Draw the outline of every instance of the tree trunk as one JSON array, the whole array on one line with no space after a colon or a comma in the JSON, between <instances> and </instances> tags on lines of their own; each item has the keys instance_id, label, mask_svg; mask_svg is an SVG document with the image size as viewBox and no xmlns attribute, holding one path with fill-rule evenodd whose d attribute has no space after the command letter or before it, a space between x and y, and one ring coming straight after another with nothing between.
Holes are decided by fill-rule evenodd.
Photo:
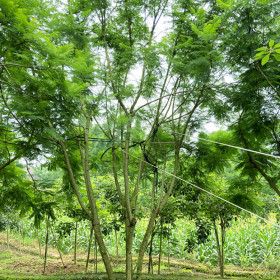
<instances>
[{"instance_id":1,"label":"tree trunk","mask_svg":"<svg viewBox=\"0 0 280 280\"><path fill-rule=\"evenodd\" d=\"M150 243L149 258L148 271L149 275L151 272L153 275L153 261L152 257L153 243L154 234L151 235Z\"/></svg>"},{"instance_id":2,"label":"tree trunk","mask_svg":"<svg viewBox=\"0 0 280 280\"><path fill-rule=\"evenodd\" d=\"M46 271L47 255L48 246L49 232L49 217L47 218L46 227L46 235L45 250L44 265L44 269L43 273L44 275Z\"/></svg>"},{"instance_id":3,"label":"tree trunk","mask_svg":"<svg viewBox=\"0 0 280 280\"><path fill-rule=\"evenodd\" d=\"M96 203L93 193L92 186L90 179L89 171L88 146L88 138L90 118L88 117L86 127L87 125L85 136L85 160L81 150L81 157L84 173L85 182L87 191L88 201L90 205L91 213L86 207L82 200L77 183L76 182L67 152L66 148L63 142L59 140L59 143L63 152L65 161L70 179L76 195L78 199L80 205L85 212L91 220L93 222L93 226L95 234L100 250L103 261L109 280L115 280L115 278L112 267L109 257L107 253L106 247L102 236Z\"/></svg>"},{"instance_id":4,"label":"tree trunk","mask_svg":"<svg viewBox=\"0 0 280 280\"><path fill-rule=\"evenodd\" d=\"M91 248L93 236L93 225L91 225L90 236L88 248L88 251L86 265L85 271L87 274L89 261L90 256Z\"/></svg>"},{"instance_id":5,"label":"tree trunk","mask_svg":"<svg viewBox=\"0 0 280 280\"><path fill-rule=\"evenodd\" d=\"M18 223L18 229L19 239L18 237L19 241L19 251L21 254L21 236L20 223Z\"/></svg>"},{"instance_id":6,"label":"tree trunk","mask_svg":"<svg viewBox=\"0 0 280 280\"><path fill-rule=\"evenodd\" d=\"M100 225L100 221L98 217L98 211L95 197L93 192L91 180L90 176L89 155L89 130L92 116L87 116L86 121L86 127L84 133L84 155L80 145L80 152L81 158L84 174L84 179L85 181L88 200L91 212L89 215L92 221L95 234L103 261L109 280L115 280L115 278L112 267L111 262L108 255L106 246L104 242L102 234Z\"/></svg>"},{"instance_id":7,"label":"tree trunk","mask_svg":"<svg viewBox=\"0 0 280 280\"><path fill-rule=\"evenodd\" d=\"M224 277L224 262L225 258L224 253L225 235L225 230L226 230L224 221L222 216L220 214L221 228L221 252L222 268L223 268L222 271L223 276L221 277Z\"/></svg>"},{"instance_id":8,"label":"tree trunk","mask_svg":"<svg viewBox=\"0 0 280 280\"><path fill-rule=\"evenodd\" d=\"M266 173L252 156L251 152L249 151L247 151L247 154L250 162L258 171L265 179L271 188L276 192L279 197L280 195L280 191L274 180ZM245 138L243 133L240 133L242 140L246 149L249 149L248 146L247 140Z\"/></svg>"},{"instance_id":9,"label":"tree trunk","mask_svg":"<svg viewBox=\"0 0 280 280\"><path fill-rule=\"evenodd\" d=\"M77 240L78 226L78 221L76 221L76 222L75 226L76 224L75 231L75 237L74 252L74 264L76 264L77 256Z\"/></svg>"},{"instance_id":10,"label":"tree trunk","mask_svg":"<svg viewBox=\"0 0 280 280\"><path fill-rule=\"evenodd\" d=\"M108 280L115 280L115 278L112 267L111 262L109 258L105 244L102 235L99 220L96 219L95 221L96 221L94 225L94 230L97 242L102 258L106 271L108 275Z\"/></svg>"},{"instance_id":11,"label":"tree trunk","mask_svg":"<svg viewBox=\"0 0 280 280\"><path fill-rule=\"evenodd\" d=\"M94 251L95 257L95 273L99 272L98 271L98 266L97 251L97 241L95 236L94 244L94 248L95 252Z\"/></svg>"},{"instance_id":12,"label":"tree trunk","mask_svg":"<svg viewBox=\"0 0 280 280\"><path fill-rule=\"evenodd\" d=\"M142 269L143 259L146 249L148 245L149 238L151 234L154 227L155 221L157 216L164 206L168 199L169 198L174 186L176 180L176 176L173 176L168 190L164 196L161 201L160 200L151 215L148 226L147 228L143 239L141 245L139 252L137 266L137 279L139 280L141 279ZM179 157L179 151L177 148L176 153L176 159L174 165L174 170L173 174L176 175L177 173Z\"/></svg>"},{"instance_id":13,"label":"tree trunk","mask_svg":"<svg viewBox=\"0 0 280 280\"><path fill-rule=\"evenodd\" d=\"M7 225L7 249L9 249L9 225Z\"/></svg>"},{"instance_id":14,"label":"tree trunk","mask_svg":"<svg viewBox=\"0 0 280 280\"><path fill-rule=\"evenodd\" d=\"M40 238L39 237L38 230L36 230L37 239L39 247L39 257L42 258L41 245Z\"/></svg>"},{"instance_id":15,"label":"tree trunk","mask_svg":"<svg viewBox=\"0 0 280 280\"><path fill-rule=\"evenodd\" d=\"M119 254L118 245L118 233L116 229L115 230L115 235L116 249L116 264L118 265Z\"/></svg>"},{"instance_id":16,"label":"tree trunk","mask_svg":"<svg viewBox=\"0 0 280 280\"><path fill-rule=\"evenodd\" d=\"M137 268L137 272L138 276L137 279L141 279L142 268L143 258L148 245L149 239L150 236L153 230L155 222L157 215L157 211L155 210L152 214L147 228L144 236L142 241L138 256Z\"/></svg>"},{"instance_id":17,"label":"tree trunk","mask_svg":"<svg viewBox=\"0 0 280 280\"><path fill-rule=\"evenodd\" d=\"M132 226L129 221L127 217L126 220L126 280L131 280L133 279L132 260L132 253L133 235L135 226Z\"/></svg>"},{"instance_id":18,"label":"tree trunk","mask_svg":"<svg viewBox=\"0 0 280 280\"><path fill-rule=\"evenodd\" d=\"M161 222L160 240L159 252L158 267L158 274L160 274L161 266L161 262L162 246L162 240L163 226Z\"/></svg>"},{"instance_id":19,"label":"tree trunk","mask_svg":"<svg viewBox=\"0 0 280 280\"><path fill-rule=\"evenodd\" d=\"M216 240L218 256L219 261L220 273L221 277L224 278L224 265L222 255L220 243L219 236L215 220L213 223L214 224L214 228Z\"/></svg>"},{"instance_id":20,"label":"tree trunk","mask_svg":"<svg viewBox=\"0 0 280 280\"><path fill-rule=\"evenodd\" d=\"M54 234L54 232L52 226L50 225L51 230L56 246L59 253L60 258L62 262L64 268L66 268L66 267L63 260L61 252L59 248L59 245L57 240Z\"/></svg>"},{"instance_id":21,"label":"tree trunk","mask_svg":"<svg viewBox=\"0 0 280 280\"><path fill-rule=\"evenodd\" d=\"M168 234L168 271L170 272L170 240L169 239L170 239Z\"/></svg>"}]
</instances>

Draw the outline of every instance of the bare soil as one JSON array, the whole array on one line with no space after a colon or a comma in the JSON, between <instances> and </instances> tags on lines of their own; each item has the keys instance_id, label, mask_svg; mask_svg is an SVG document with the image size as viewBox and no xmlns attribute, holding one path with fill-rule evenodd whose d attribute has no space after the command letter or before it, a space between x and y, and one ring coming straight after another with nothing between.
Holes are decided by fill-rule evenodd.
<instances>
[{"instance_id":1,"label":"bare soil","mask_svg":"<svg viewBox=\"0 0 280 280\"><path fill-rule=\"evenodd\" d=\"M43 258L39 256L39 250L37 242L31 244L19 246L17 238L10 238L9 250L7 247L5 234L0 232L0 279L7 279L11 280L20 279L83 279L106 279L105 269L100 256L98 258L97 273L95 273L95 261L91 257L89 266L88 273L85 273L86 252L78 251L77 264L73 264L73 254L63 255L64 267L55 248L48 248L47 267L45 275L43 275L43 270L44 262ZM161 275L157 275L158 265L157 257L155 255L153 262L153 275L148 274L148 256L144 260L143 279L215 279L219 278L219 272L218 268L214 268L191 260L186 260L170 258L169 267L167 257L162 258L161 267ZM274 276L275 272L264 269L249 267L245 269L231 266L228 266L224 269L228 279L251 279L255 277L265 279L280 279L280 277ZM112 264L118 279L125 279L124 273L125 269L125 257L118 258L112 257Z\"/></svg>"}]
</instances>

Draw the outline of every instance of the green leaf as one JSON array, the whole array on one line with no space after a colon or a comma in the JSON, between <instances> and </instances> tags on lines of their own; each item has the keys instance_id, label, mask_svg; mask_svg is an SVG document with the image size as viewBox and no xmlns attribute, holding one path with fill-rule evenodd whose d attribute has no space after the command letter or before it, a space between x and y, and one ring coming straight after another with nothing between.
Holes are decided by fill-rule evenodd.
<instances>
[{"instance_id":1,"label":"green leaf","mask_svg":"<svg viewBox=\"0 0 280 280\"><path fill-rule=\"evenodd\" d=\"M274 44L274 40L270 40L269 45L270 48L272 48Z\"/></svg>"},{"instance_id":2,"label":"green leaf","mask_svg":"<svg viewBox=\"0 0 280 280\"><path fill-rule=\"evenodd\" d=\"M274 58L278 61L280 61L280 55L278 54L273 54Z\"/></svg>"},{"instance_id":3,"label":"green leaf","mask_svg":"<svg viewBox=\"0 0 280 280\"><path fill-rule=\"evenodd\" d=\"M49 127L45 127L46 132L51 136L56 139L60 140L64 140L63 139L56 131L55 128Z\"/></svg>"},{"instance_id":4,"label":"green leaf","mask_svg":"<svg viewBox=\"0 0 280 280\"><path fill-rule=\"evenodd\" d=\"M265 55L266 54L268 53L266 52L260 52L256 54L255 57L260 57Z\"/></svg>"},{"instance_id":5,"label":"green leaf","mask_svg":"<svg viewBox=\"0 0 280 280\"><path fill-rule=\"evenodd\" d=\"M270 55L271 54L268 54L264 56L261 62L261 64L262 66L266 64L268 62Z\"/></svg>"},{"instance_id":6,"label":"green leaf","mask_svg":"<svg viewBox=\"0 0 280 280\"><path fill-rule=\"evenodd\" d=\"M260 48L259 48L255 51L266 51L267 49L267 47L262 47Z\"/></svg>"},{"instance_id":7,"label":"green leaf","mask_svg":"<svg viewBox=\"0 0 280 280\"><path fill-rule=\"evenodd\" d=\"M221 8L224 10L226 10L230 9L231 6L228 4L220 0L216 0L216 4Z\"/></svg>"},{"instance_id":8,"label":"green leaf","mask_svg":"<svg viewBox=\"0 0 280 280\"><path fill-rule=\"evenodd\" d=\"M274 46L274 50L276 48L280 48L280 43L279 43L275 45Z\"/></svg>"},{"instance_id":9,"label":"green leaf","mask_svg":"<svg viewBox=\"0 0 280 280\"><path fill-rule=\"evenodd\" d=\"M267 0L257 0L257 3L260 5L266 5L267 4Z\"/></svg>"},{"instance_id":10,"label":"green leaf","mask_svg":"<svg viewBox=\"0 0 280 280\"><path fill-rule=\"evenodd\" d=\"M277 49L273 51L276 52L274 53L280 54L280 49Z\"/></svg>"}]
</instances>

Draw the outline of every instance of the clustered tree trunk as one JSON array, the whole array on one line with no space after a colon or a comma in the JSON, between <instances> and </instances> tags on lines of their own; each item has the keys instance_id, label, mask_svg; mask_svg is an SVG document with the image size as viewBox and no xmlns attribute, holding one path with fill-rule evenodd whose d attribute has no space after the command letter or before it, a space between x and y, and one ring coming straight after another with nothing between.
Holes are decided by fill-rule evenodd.
<instances>
[{"instance_id":1,"label":"clustered tree trunk","mask_svg":"<svg viewBox=\"0 0 280 280\"><path fill-rule=\"evenodd\" d=\"M219 262L220 274L223 279L225 275L224 270L224 259L225 261L224 253L225 235L226 230L225 223L222 217L220 215L220 237L219 235L217 226L215 220L213 220L214 229L217 247L218 258Z\"/></svg>"}]
</instances>

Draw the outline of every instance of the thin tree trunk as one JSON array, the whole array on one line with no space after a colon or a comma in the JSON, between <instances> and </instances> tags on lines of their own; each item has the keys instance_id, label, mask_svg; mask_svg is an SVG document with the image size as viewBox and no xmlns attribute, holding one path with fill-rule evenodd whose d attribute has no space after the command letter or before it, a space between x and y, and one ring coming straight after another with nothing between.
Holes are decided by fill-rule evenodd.
<instances>
[{"instance_id":1,"label":"thin tree trunk","mask_svg":"<svg viewBox=\"0 0 280 280\"><path fill-rule=\"evenodd\" d=\"M175 175L173 177L170 186L168 190L161 201L158 204L155 208L150 218L148 226L141 244L138 256L137 269L137 275L138 273L137 280L141 279L142 269L143 259L146 249L148 245L149 238L151 234L154 227L155 221L157 217L157 216L164 206L168 199L169 198L174 186L176 179ZM179 153L180 152L176 151L176 160L174 164L174 170L173 174L176 175L178 167Z\"/></svg>"},{"instance_id":2,"label":"thin tree trunk","mask_svg":"<svg viewBox=\"0 0 280 280\"><path fill-rule=\"evenodd\" d=\"M95 273L99 272L98 271L98 266L97 251L97 241L95 236L94 244L94 248L95 252L94 251L95 257Z\"/></svg>"},{"instance_id":3,"label":"thin tree trunk","mask_svg":"<svg viewBox=\"0 0 280 280\"><path fill-rule=\"evenodd\" d=\"M115 231L115 235L116 249L116 264L118 265L119 254L118 245L118 234L116 228Z\"/></svg>"},{"instance_id":4,"label":"thin tree trunk","mask_svg":"<svg viewBox=\"0 0 280 280\"><path fill-rule=\"evenodd\" d=\"M86 186L87 195L91 213L89 213L89 217L90 217L92 221L95 234L99 247L99 248L103 261L109 280L115 280L115 278L112 267L111 263L103 237L101 230L100 223L98 216L98 212L96 202L93 191L92 186L90 175L89 156L89 130L92 116L87 116L86 121L86 126L84 134L84 155L80 144L80 152L81 158L84 174L84 178Z\"/></svg>"},{"instance_id":5,"label":"thin tree trunk","mask_svg":"<svg viewBox=\"0 0 280 280\"><path fill-rule=\"evenodd\" d=\"M169 234L168 237L168 270L170 273L170 245Z\"/></svg>"},{"instance_id":6,"label":"thin tree trunk","mask_svg":"<svg viewBox=\"0 0 280 280\"><path fill-rule=\"evenodd\" d=\"M161 268L161 262L162 246L162 238L163 226L161 222L161 226L160 239L159 255L158 264L158 274L160 274L161 270L160 272Z\"/></svg>"},{"instance_id":7,"label":"thin tree trunk","mask_svg":"<svg viewBox=\"0 0 280 280\"><path fill-rule=\"evenodd\" d=\"M37 239L39 247L39 257L42 258L41 248L41 244L38 232L38 230L36 230Z\"/></svg>"},{"instance_id":8,"label":"thin tree trunk","mask_svg":"<svg viewBox=\"0 0 280 280\"><path fill-rule=\"evenodd\" d=\"M91 225L90 236L88 248L88 251L86 265L85 271L87 274L89 261L90 256L91 248L93 236L93 225Z\"/></svg>"},{"instance_id":9,"label":"thin tree trunk","mask_svg":"<svg viewBox=\"0 0 280 280\"><path fill-rule=\"evenodd\" d=\"M7 249L9 249L9 225L7 225Z\"/></svg>"},{"instance_id":10,"label":"thin tree trunk","mask_svg":"<svg viewBox=\"0 0 280 280\"><path fill-rule=\"evenodd\" d=\"M223 264L221 248L220 243L219 236L215 220L213 223L214 223L214 228L216 240L218 256L219 261L220 273L221 277L224 278L224 268Z\"/></svg>"},{"instance_id":11,"label":"thin tree trunk","mask_svg":"<svg viewBox=\"0 0 280 280\"><path fill-rule=\"evenodd\" d=\"M62 262L64 268L66 268L66 267L63 260L61 252L59 248L59 245L57 240L54 234L54 232L52 226L50 225L51 230L55 243L60 256L60 258Z\"/></svg>"},{"instance_id":12,"label":"thin tree trunk","mask_svg":"<svg viewBox=\"0 0 280 280\"><path fill-rule=\"evenodd\" d=\"M247 154L250 162L258 171L265 179L271 188L276 192L279 197L280 195L280 191L276 183L261 167L261 165L257 164L257 162L252 156L251 152L249 151L247 151ZM245 138L243 133L240 133L242 140L246 149L250 149L247 147L249 147L246 139Z\"/></svg>"},{"instance_id":13,"label":"thin tree trunk","mask_svg":"<svg viewBox=\"0 0 280 280\"><path fill-rule=\"evenodd\" d=\"M44 265L44 269L43 273L44 275L46 271L47 257L48 244L49 234L49 217L47 218L46 227L46 237L45 246L45 250Z\"/></svg>"},{"instance_id":14,"label":"thin tree trunk","mask_svg":"<svg viewBox=\"0 0 280 280\"><path fill-rule=\"evenodd\" d=\"M19 241L19 250L21 254L21 236L20 223L18 223L18 227Z\"/></svg>"},{"instance_id":15,"label":"thin tree trunk","mask_svg":"<svg viewBox=\"0 0 280 280\"><path fill-rule=\"evenodd\" d=\"M221 253L222 269L222 274L223 276L221 277L224 277L224 262L225 258L224 253L225 235L225 224L223 219L221 215L220 217L221 223Z\"/></svg>"},{"instance_id":16,"label":"thin tree trunk","mask_svg":"<svg viewBox=\"0 0 280 280\"><path fill-rule=\"evenodd\" d=\"M100 251L104 264L108 276L108 280L115 280L115 278L112 267L109 257L107 253L106 247L102 236L96 203L93 192L89 171L90 170L89 165L89 150L88 145L89 141L88 140L89 128L92 116L88 116L86 120L86 124L84 144L85 148L85 153L83 156L82 148L80 145L81 160L83 168L86 188L88 200L90 207L90 212L87 208L83 202L78 186L76 182L66 147L63 141L57 139L57 142L60 146L62 150L64 157L65 162L70 179L72 185L77 198L80 205L85 212L93 223L94 232L99 246ZM53 128L52 122L48 121L50 127Z\"/></svg>"},{"instance_id":17,"label":"thin tree trunk","mask_svg":"<svg viewBox=\"0 0 280 280\"><path fill-rule=\"evenodd\" d=\"M153 243L154 234L151 235L150 244L149 257L148 272L148 273L152 273L153 275L153 261L152 257Z\"/></svg>"},{"instance_id":18,"label":"thin tree trunk","mask_svg":"<svg viewBox=\"0 0 280 280\"><path fill-rule=\"evenodd\" d=\"M74 264L76 264L77 256L77 241L78 227L78 221L76 221L75 233L75 237L74 252Z\"/></svg>"}]
</instances>

